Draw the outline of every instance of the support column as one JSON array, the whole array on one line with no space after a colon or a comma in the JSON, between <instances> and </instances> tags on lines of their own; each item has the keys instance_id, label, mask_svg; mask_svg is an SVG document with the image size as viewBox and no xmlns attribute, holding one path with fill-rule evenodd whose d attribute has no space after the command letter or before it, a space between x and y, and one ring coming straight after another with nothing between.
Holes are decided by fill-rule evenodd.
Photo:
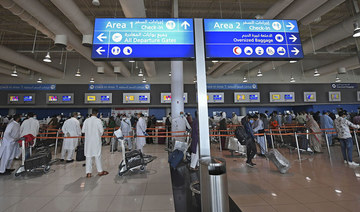
<instances>
[{"instance_id":1,"label":"support column","mask_svg":"<svg viewBox=\"0 0 360 212\"><path fill-rule=\"evenodd\" d=\"M171 78L171 109L172 119L174 120L175 118L180 116L180 112L185 110L184 109L184 103L183 96L184 92L183 75L183 62L181 61L171 61L171 73L172 71Z\"/></svg>"},{"instance_id":2,"label":"support column","mask_svg":"<svg viewBox=\"0 0 360 212\"><path fill-rule=\"evenodd\" d=\"M240 107L240 115L245 116L246 116L247 112L246 114L246 107L242 106L244 107Z\"/></svg>"}]
</instances>

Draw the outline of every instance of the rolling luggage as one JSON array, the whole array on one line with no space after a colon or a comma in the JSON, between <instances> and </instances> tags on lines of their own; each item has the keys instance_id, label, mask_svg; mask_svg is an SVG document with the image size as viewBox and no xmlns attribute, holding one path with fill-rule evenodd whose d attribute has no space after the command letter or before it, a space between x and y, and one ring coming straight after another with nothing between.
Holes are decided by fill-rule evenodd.
<instances>
[{"instance_id":1,"label":"rolling luggage","mask_svg":"<svg viewBox=\"0 0 360 212\"><path fill-rule=\"evenodd\" d=\"M234 137L230 137L229 139L228 148L231 153L231 156L233 156L235 151L236 152L237 152L241 154L242 155L246 155L246 145L242 145L238 140L238 139Z\"/></svg>"},{"instance_id":2,"label":"rolling luggage","mask_svg":"<svg viewBox=\"0 0 360 212\"><path fill-rule=\"evenodd\" d=\"M76 151L76 161L82 161L86 160L86 158L84 154L84 144L79 144L81 145L78 145L75 151Z\"/></svg>"},{"instance_id":3,"label":"rolling luggage","mask_svg":"<svg viewBox=\"0 0 360 212\"><path fill-rule=\"evenodd\" d=\"M280 173L285 174L288 170L290 167L290 163L279 151L275 149L271 149L271 150L265 153L265 155L269 160L273 162L276 167L277 167L280 172Z\"/></svg>"},{"instance_id":4,"label":"rolling luggage","mask_svg":"<svg viewBox=\"0 0 360 212\"><path fill-rule=\"evenodd\" d=\"M171 167L175 169L181 161L183 159L184 155L185 154L181 151L177 149L175 150L170 154L169 153L169 157L168 162L169 162Z\"/></svg>"}]
</instances>

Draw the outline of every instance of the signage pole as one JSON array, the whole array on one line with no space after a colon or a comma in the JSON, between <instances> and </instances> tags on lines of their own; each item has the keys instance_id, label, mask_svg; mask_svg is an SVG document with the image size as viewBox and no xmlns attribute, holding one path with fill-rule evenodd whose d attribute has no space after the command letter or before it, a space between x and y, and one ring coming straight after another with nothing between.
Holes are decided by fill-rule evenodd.
<instances>
[{"instance_id":1,"label":"signage pole","mask_svg":"<svg viewBox=\"0 0 360 212\"><path fill-rule=\"evenodd\" d=\"M198 105L198 114L199 126L200 158L205 157L209 157L210 155L209 129L208 118L208 107L207 98L206 75L206 70L204 46L203 23L203 19L196 18L194 21L195 40L196 68L197 83Z\"/></svg>"}]
</instances>

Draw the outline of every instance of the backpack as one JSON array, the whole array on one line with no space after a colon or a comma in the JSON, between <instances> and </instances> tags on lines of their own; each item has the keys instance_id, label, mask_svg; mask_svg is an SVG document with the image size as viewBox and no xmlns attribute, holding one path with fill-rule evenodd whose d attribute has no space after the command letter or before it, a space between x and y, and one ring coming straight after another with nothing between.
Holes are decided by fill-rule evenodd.
<instances>
[{"instance_id":1,"label":"backpack","mask_svg":"<svg viewBox=\"0 0 360 212\"><path fill-rule=\"evenodd\" d=\"M236 126L235 135L235 136L242 145L245 145L246 144L246 140L247 140L249 136L248 135L245 128L243 127L245 126L238 126L237 128Z\"/></svg>"},{"instance_id":2,"label":"backpack","mask_svg":"<svg viewBox=\"0 0 360 212\"><path fill-rule=\"evenodd\" d=\"M278 126L279 125L277 120L272 121L270 122L270 126L273 128L277 128Z\"/></svg>"},{"instance_id":3,"label":"backpack","mask_svg":"<svg viewBox=\"0 0 360 212\"><path fill-rule=\"evenodd\" d=\"M177 149L178 150L174 150L171 154L169 154L168 162L169 162L171 167L175 169L182 160L184 156L184 153L181 151Z\"/></svg>"}]
</instances>

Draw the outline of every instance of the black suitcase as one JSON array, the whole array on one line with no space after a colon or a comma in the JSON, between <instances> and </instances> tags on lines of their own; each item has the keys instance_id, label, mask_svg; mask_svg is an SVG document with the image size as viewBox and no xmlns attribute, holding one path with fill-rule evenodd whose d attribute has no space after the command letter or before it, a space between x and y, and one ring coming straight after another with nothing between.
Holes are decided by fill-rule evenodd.
<instances>
[{"instance_id":1,"label":"black suitcase","mask_svg":"<svg viewBox=\"0 0 360 212\"><path fill-rule=\"evenodd\" d=\"M144 165L144 160L142 152L139 150L135 150L125 153L125 157L127 168L130 169L137 166Z\"/></svg>"},{"instance_id":2,"label":"black suitcase","mask_svg":"<svg viewBox=\"0 0 360 212\"><path fill-rule=\"evenodd\" d=\"M29 158L25 160L24 164L25 170L31 170L37 168L43 167L44 166L48 166L52 158L51 151L48 149L44 149L34 154Z\"/></svg>"},{"instance_id":3,"label":"black suitcase","mask_svg":"<svg viewBox=\"0 0 360 212\"><path fill-rule=\"evenodd\" d=\"M86 158L84 154L84 144L79 144L81 145L78 145L75 151L76 151L76 161L82 161L86 160Z\"/></svg>"}]
</instances>

